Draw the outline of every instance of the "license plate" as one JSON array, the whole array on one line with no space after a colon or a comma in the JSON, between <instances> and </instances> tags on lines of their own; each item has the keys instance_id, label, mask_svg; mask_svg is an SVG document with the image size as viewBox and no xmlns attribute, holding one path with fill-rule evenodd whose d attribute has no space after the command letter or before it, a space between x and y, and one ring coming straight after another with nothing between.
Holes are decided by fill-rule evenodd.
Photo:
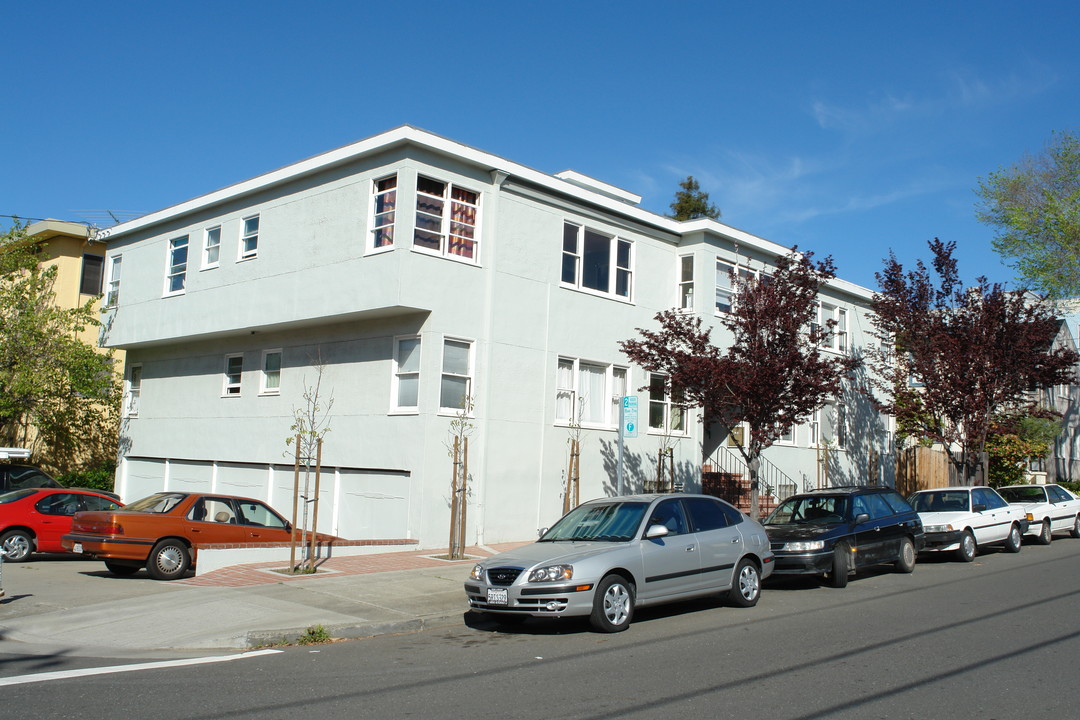
<instances>
[{"instance_id":1,"label":"license plate","mask_svg":"<svg viewBox=\"0 0 1080 720\"><path fill-rule=\"evenodd\" d=\"M492 605L508 605L508 590L505 588L489 588L487 591L487 604Z\"/></svg>"},{"instance_id":2,"label":"license plate","mask_svg":"<svg viewBox=\"0 0 1080 720\"><path fill-rule=\"evenodd\" d=\"M74 543L72 549L73 553L82 553L83 551L83 547L81 543Z\"/></svg>"}]
</instances>

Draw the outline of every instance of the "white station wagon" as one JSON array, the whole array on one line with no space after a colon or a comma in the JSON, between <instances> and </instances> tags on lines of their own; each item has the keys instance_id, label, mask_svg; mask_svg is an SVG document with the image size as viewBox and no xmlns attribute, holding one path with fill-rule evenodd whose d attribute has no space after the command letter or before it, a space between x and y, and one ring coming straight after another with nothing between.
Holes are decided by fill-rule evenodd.
<instances>
[{"instance_id":1,"label":"white station wagon","mask_svg":"<svg viewBox=\"0 0 1080 720\"><path fill-rule=\"evenodd\" d=\"M1021 485L1002 487L998 491L1009 503L1022 507L1032 517L1027 533L1043 545L1051 543L1053 533L1068 531L1073 538L1080 538L1080 500L1068 490L1055 484L1045 485Z\"/></svg>"},{"instance_id":2,"label":"white station wagon","mask_svg":"<svg viewBox=\"0 0 1080 720\"><path fill-rule=\"evenodd\" d=\"M908 500L919 514L924 527L926 541L924 551L955 551L958 559L971 563L981 546L1001 543L1007 552L1019 552L1023 535L1028 529L1029 519L1025 508L1007 503L993 488L982 486L967 486L925 490L914 493Z\"/></svg>"}]
</instances>

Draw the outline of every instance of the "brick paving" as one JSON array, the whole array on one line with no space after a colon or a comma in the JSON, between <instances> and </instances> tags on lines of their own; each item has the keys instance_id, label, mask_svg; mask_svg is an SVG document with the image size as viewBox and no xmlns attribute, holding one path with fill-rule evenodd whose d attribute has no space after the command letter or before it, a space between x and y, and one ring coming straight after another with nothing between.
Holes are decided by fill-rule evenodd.
<instances>
[{"instance_id":1,"label":"brick paving","mask_svg":"<svg viewBox=\"0 0 1080 720\"><path fill-rule=\"evenodd\" d=\"M290 575L274 571L287 569L288 562L277 561L245 564L223 568L198 576L175 581L175 584L195 586L242 587L312 579L426 568L444 565L467 565L479 557L485 557L521 546L528 543L517 542L490 545L485 547L468 547L465 552L469 559L456 561L441 560L435 556L448 554L446 549L435 549L391 552L351 556L333 557L319 561L317 568L322 571L315 574Z\"/></svg>"}]
</instances>

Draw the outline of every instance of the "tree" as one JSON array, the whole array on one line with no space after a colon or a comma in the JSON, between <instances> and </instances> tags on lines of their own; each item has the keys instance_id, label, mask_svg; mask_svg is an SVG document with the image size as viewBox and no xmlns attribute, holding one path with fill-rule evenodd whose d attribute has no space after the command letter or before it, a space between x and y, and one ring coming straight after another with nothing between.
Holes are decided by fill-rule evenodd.
<instances>
[{"instance_id":1,"label":"tree","mask_svg":"<svg viewBox=\"0 0 1080 720\"><path fill-rule=\"evenodd\" d=\"M991 423L987 439L987 453L989 461L988 476L989 484L996 487L1024 482L1025 464L1030 460L1044 457L1048 454L1061 430L1061 422L1041 414L1025 414L1015 417L995 418Z\"/></svg>"},{"instance_id":2,"label":"tree","mask_svg":"<svg viewBox=\"0 0 1080 720\"><path fill-rule=\"evenodd\" d=\"M72 309L56 305L54 289L58 268L39 265L41 247L28 239L23 226L18 223L0 237L0 445L28 447L45 460L44 465L57 472L73 472L115 463L121 384L110 352L103 353L79 339L78 334L88 327L100 326L93 307L94 299Z\"/></svg>"},{"instance_id":3,"label":"tree","mask_svg":"<svg viewBox=\"0 0 1080 720\"><path fill-rule=\"evenodd\" d=\"M701 218L719 219L721 215L720 209L709 202L709 197L708 193L701 191L699 184L692 176L688 176L685 180L679 183L680 190L676 192L674 201L670 205L673 218L677 220L689 220Z\"/></svg>"},{"instance_id":4,"label":"tree","mask_svg":"<svg viewBox=\"0 0 1080 720\"><path fill-rule=\"evenodd\" d=\"M759 516L758 472L761 454L788 429L840 393L844 378L860 364L855 357L824 357L820 345L830 337L836 320L816 324L818 287L836 275L831 257L814 264L811 253L799 254L795 248L790 255L779 258L772 276L744 274L731 278L737 293L731 312L720 321L733 334L732 343L725 351L713 344L699 317L675 311L664 311L655 315L660 331L637 329L642 338L620 342L620 347L631 360L651 372L664 374L668 390L679 389L688 403L702 408L705 423L717 423L729 434L743 422L749 430L739 448L750 472L751 517Z\"/></svg>"},{"instance_id":5,"label":"tree","mask_svg":"<svg viewBox=\"0 0 1080 720\"><path fill-rule=\"evenodd\" d=\"M1042 299L1023 292L1006 292L1000 284L991 284L980 276L974 286L961 286L953 253L956 243L944 243L935 238L929 245L933 255L932 264L937 283L921 259L908 274L891 253L883 270L876 275L880 288L871 302L878 349L869 356L875 372L870 387L882 394L874 399L878 408L897 417L898 435L943 445L957 473L967 483L982 484L983 456L992 418L1013 413L1028 405L1031 389L1071 382L1077 353L1065 348L1051 349L1058 325L1051 308Z\"/></svg>"},{"instance_id":6,"label":"tree","mask_svg":"<svg viewBox=\"0 0 1080 720\"><path fill-rule=\"evenodd\" d=\"M980 180L976 193L981 199L976 209L977 219L998 230L992 246L1015 269L1025 284L1054 298L1080 295L1080 137L1070 132L1055 133L1052 140L1039 155L1027 155L1010 167L999 170Z\"/></svg>"}]
</instances>

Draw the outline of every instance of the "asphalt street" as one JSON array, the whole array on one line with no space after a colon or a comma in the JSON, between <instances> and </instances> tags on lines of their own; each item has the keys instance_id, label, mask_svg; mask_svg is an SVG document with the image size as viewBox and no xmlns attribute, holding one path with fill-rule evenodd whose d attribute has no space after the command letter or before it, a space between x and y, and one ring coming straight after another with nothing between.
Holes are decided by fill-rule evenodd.
<instances>
[{"instance_id":1,"label":"asphalt street","mask_svg":"<svg viewBox=\"0 0 1080 720\"><path fill-rule=\"evenodd\" d=\"M310 718L449 718L453 717L576 718L736 717L809 720L813 718L958 718L1073 717L1080 695L1072 676L1080 648L1080 541L1062 538L1047 547L1026 545L1018 555L991 550L970 564L933 559L921 561L911 576L883 571L862 573L841 591L798 579L769 583L757 608L737 609L706 601L642 611L628 631L614 635L595 635L581 622L531 622L507 632L464 614L448 627L249 655L200 653L203 664L130 668L147 660L56 656L0 657L1 698L12 707L33 708L33 717L290 718L300 713ZM64 673L95 668L103 674L82 676Z\"/></svg>"}]
</instances>

